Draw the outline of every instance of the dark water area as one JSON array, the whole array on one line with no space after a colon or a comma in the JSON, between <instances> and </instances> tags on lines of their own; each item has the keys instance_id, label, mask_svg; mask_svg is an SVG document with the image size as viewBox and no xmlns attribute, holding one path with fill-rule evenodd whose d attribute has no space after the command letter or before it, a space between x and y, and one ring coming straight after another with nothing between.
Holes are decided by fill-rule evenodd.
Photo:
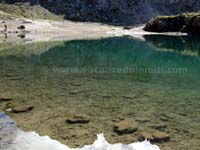
<instances>
[{"instance_id":1,"label":"dark water area","mask_svg":"<svg viewBox=\"0 0 200 150\"><path fill-rule=\"evenodd\" d=\"M164 150L174 149L178 150L189 149L196 150L199 148L200 132L200 65L200 40L196 37L147 36L144 36L146 42L133 39L129 37L122 37L92 40L82 40L34 43L24 44L13 46L1 45L0 48L0 97L10 97L14 100L10 102L15 106L33 105L34 109L29 112L17 114L9 112L8 115L15 120L20 128L27 131L35 131L43 135L47 135L63 143L72 147L79 147L83 145L92 143L98 133L104 133L109 142L114 143L130 143L138 140L140 133L147 133L164 132L170 136L170 141L162 143L156 143ZM136 121L139 127L135 133L119 135L112 129L116 123L127 119ZM90 121L86 124L67 124L65 120L77 115L86 116ZM0 111L3 112L8 105L8 102L0 102Z\"/></svg>"},{"instance_id":2,"label":"dark water area","mask_svg":"<svg viewBox=\"0 0 200 150\"><path fill-rule=\"evenodd\" d=\"M196 53L196 55L200 56L200 42L199 44L200 37L198 36L181 36L183 37L175 36L165 36L149 35L145 35L144 37L147 42L151 43L156 47L162 49L166 49L170 50L170 49L180 53L183 52L187 51L191 53Z\"/></svg>"}]
</instances>

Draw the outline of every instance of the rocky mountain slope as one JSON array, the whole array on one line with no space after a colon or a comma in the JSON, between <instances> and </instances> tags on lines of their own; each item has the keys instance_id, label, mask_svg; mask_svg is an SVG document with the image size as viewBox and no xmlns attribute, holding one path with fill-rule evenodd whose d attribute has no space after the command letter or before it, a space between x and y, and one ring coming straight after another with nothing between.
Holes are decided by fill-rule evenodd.
<instances>
[{"instance_id":1,"label":"rocky mountain slope","mask_svg":"<svg viewBox=\"0 0 200 150\"><path fill-rule=\"evenodd\" d=\"M23 2L29 2L33 5L36 4L40 4L52 12L56 14L60 14L65 15L65 18L77 21L84 21L101 22L113 24L118 25L132 25L138 23L144 23L153 17L160 15L168 15L175 14L188 11L193 12L200 10L200 0L0 0L2 2L10 3Z\"/></svg>"},{"instance_id":2,"label":"rocky mountain slope","mask_svg":"<svg viewBox=\"0 0 200 150\"><path fill-rule=\"evenodd\" d=\"M62 20L63 16L59 16L49 11L43 7L39 5L31 5L27 3L19 4L10 4L0 3L0 19L8 19L21 18L38 19L58 20Z\"/></svg>"}]
</instances>

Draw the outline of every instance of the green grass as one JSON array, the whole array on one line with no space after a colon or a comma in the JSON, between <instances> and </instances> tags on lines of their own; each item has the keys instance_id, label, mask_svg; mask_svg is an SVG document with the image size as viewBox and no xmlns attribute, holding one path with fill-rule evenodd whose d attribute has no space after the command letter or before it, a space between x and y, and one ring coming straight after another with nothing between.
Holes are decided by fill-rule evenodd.
<instances>
[{"instance_id":1,"label":"green grass","mask_svg":"<svg viewBox=\"0 0 200 150\"><path fill-rule=\"evenodd\" d=\"M52 13L46 9L39 5L36 5L32 6L28 3L20 4L10 4L0 3L0 18L6 19L17 18L23 18L36 19L40 19L57 20L63 20L63 16L59 16Z\"/></svg>"},{"instance_id":2,"label":"green grass","mask_svg":"<svg viewBox=\"0 0 200 150\"><path fill-rule=\"evenodd\" d=\"M165 16L159 16L154 19L171 19L179 17L190 18L197 16L200 16L200 12L194 13L184 12L186 13L182 13L177 15Z\"/></svg>"}]
</instances>

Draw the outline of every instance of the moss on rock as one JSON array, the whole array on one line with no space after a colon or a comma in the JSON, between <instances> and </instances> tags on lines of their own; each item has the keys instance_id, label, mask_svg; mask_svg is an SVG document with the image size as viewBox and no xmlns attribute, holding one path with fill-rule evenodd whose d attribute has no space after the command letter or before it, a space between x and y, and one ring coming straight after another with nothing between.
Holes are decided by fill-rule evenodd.
<instances>
[{"instance_id":1,"label":"moss on rock","mask_svg":"<svg viewBox=\"0 0 200 150\"><path fill-rule=\"evenodd\" d=\"M183 13L178 15L172 16L160 16L158 17L153 20L149 21L146 25L144 29L145 31L158 32L185 32L194 34L196 33L200 33L200 13Z\"/></svg>"}]
</instances>

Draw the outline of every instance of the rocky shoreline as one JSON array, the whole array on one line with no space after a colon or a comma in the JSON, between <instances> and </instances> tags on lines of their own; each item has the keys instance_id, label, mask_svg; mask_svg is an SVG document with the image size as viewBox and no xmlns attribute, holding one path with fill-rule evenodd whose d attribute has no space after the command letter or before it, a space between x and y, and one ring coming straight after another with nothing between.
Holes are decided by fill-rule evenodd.
<instances>
[{"instance_id":1,"label":"rocky shoreline","mask_svg":"<svg viewBox=\"0 0 200 150\"><path fill-rule=\"evenodd\" d=\"M62 21L42 20L32 20L24 18L15 18L17 19L1 20L0 18L0 42L6 43L4 42L21 43L27 42L52 41L56 41L65 40L65 41L77 39L93 39L111 37L124 36L128 36L145 41L144 35L165 35L180 36L187 35L187 33L175 32L168 32L162 33L145 31L144 29L145 25L141 25L136 27L126 28L118 26L112 26L103 24L86 22L88 23L74 22L68 21L60 22Z\"/></svg>"},{"instance_id":2,"label":"rocky shoreline","mask_svg":"<svg viewBox=\"0 0 200 150\"><path fill-rule=\"evenodd\" d=\"M200 13L185 13L174 16L161 16L154 19L147 23L144 28L145 31L154 32L179 32L193 34L199 34L200 32Z\"/></svg>"}]
</instances>

